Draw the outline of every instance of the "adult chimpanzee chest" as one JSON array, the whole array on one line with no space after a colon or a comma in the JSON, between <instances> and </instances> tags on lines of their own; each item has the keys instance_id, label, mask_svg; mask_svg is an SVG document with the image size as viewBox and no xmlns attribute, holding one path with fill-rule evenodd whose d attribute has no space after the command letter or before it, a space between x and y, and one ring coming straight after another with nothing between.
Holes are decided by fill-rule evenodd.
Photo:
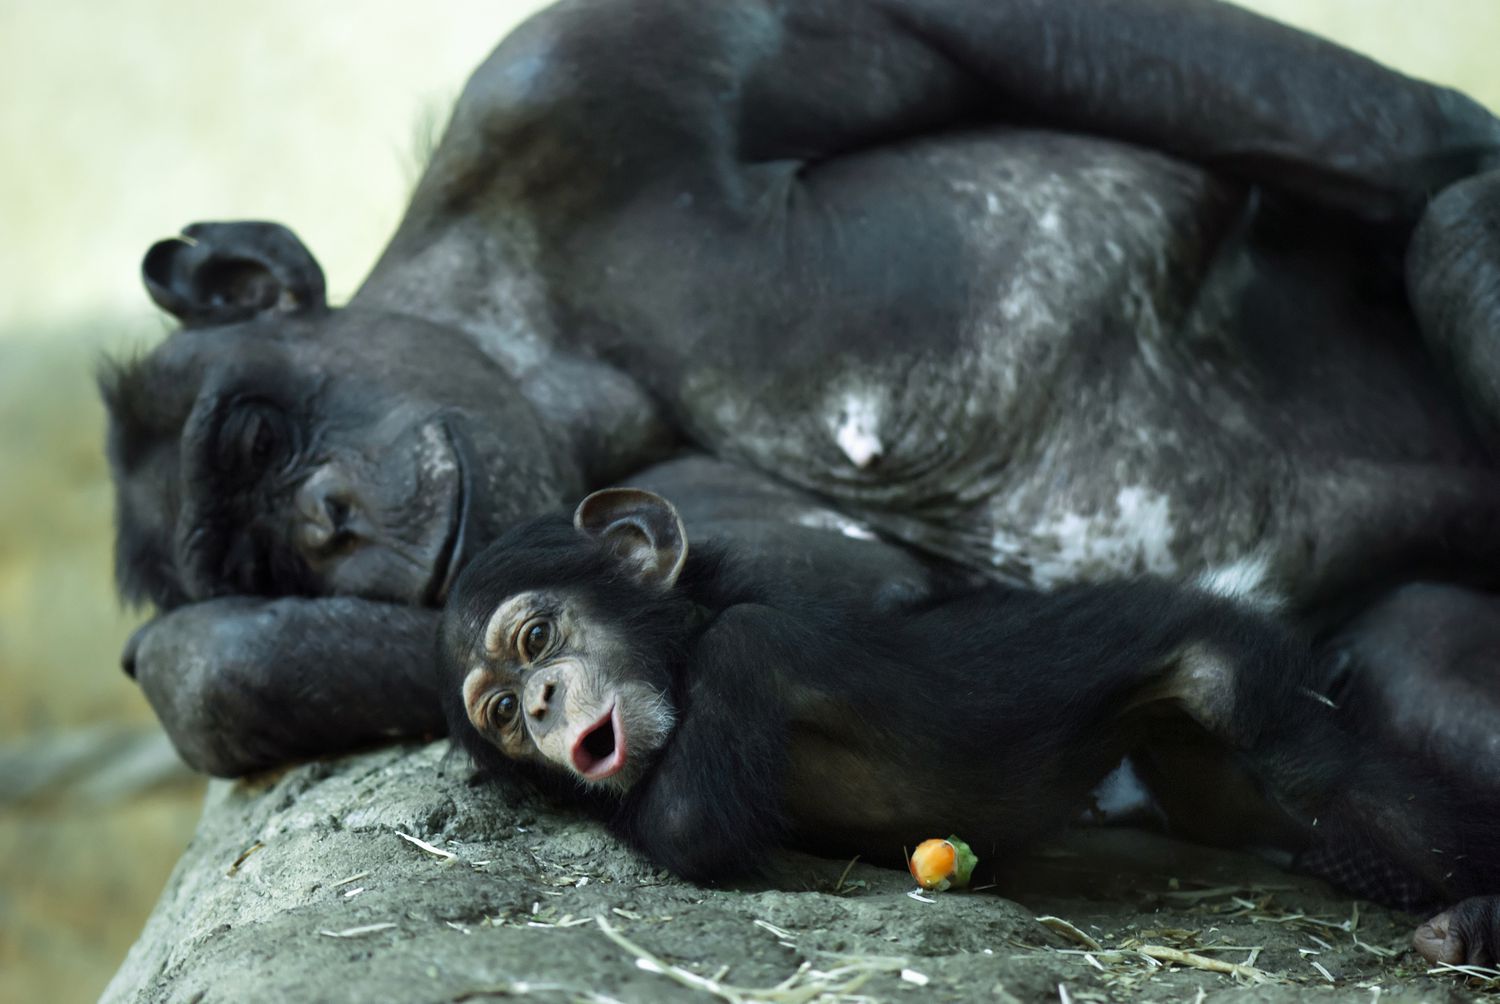
<instances>
[{"instance_id":1,"label":"adult chimpanzee chest","mask_svg":"<svg viewBox=\"0 0 1500 1004\"><path fill-rule=\"evenodd\" d=\"M789 161L752 167L732 197L707 198L688 185L650 193L564 245L592 280L574 285L568 309L608 358L675 404L675 420L702 444L832 498L890 534L952 559L1039 586L1125 573L1185 574L1234 564L1270 593L1315 592L1350 559L1365 562L1377 543L1428 532L1436 512L1476 512L1496 489L1488 475L1458 470L1475 455L1452 397L1444 395L1405 312L1396 271L1353 283L1351 273L1370 269L1364 235L1346 222L1289 223L1263 197L1166 156L1095 138L997 128L931 137L809 164ZM1412 492L1407 474L1443 485L1443 498ZM1315 562L1304 551L1310 526L1325 541ZM1357 516L1345 532L1330 517Z\"/></svg>"}]
</instances>

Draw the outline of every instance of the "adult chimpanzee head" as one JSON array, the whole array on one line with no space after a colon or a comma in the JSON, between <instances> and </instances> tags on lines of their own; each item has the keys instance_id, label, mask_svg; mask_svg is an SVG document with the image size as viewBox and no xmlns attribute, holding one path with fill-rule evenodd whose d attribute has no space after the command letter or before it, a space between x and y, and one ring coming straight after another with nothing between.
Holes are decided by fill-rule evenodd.
<instances>
[{"instance_id":1,"label":"adult chimpanzee head","mask_svg":"<svg viewBox=\"0 0 1500 1004\"><path fill-rule=\"evenodd\" d=\"M222 594L299 595L351 594L406 603L433 603L441 598L464 553L512 518L546 508L582 486L573 458L548 433L511 378L463 334L407 316L364 309L329 309L318 264L291 231L275 223L197 224L151 248L142 264L145 282L154 302L180 319L183 327L142 359L108 366L100 380L109 415L109 456L117 493L117 577L124 596L165 608Z\"/></svg>"},{"instance_id":2,"label":"adult chimpanzee head","mask_svg":"<svg viewBox=\"0 0 1500 1004\"><path fill-rule=\"evenodd\" d=\"M590 495L578 506L571 524L561 516L545 517L513 529L476 557L459 577L443 615L439 645L440 691L452 736L465 745L479 766L494 767L503 759L522 761L619 794L635 783L670 734L675 716L672 684L699 611L690 599L673 588L686 560L687 543L680 516L666 499L638 489L607 489Z\"/></svg>"}]
</instances>

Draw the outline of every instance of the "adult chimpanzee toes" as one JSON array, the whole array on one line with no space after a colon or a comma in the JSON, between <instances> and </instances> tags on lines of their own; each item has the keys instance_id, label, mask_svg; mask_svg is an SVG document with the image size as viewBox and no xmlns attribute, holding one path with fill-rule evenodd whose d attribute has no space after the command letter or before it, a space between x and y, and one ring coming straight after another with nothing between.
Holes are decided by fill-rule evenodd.
<instances>
[{"instance_id":1,"label":"adult chimpanzee toes","mask_svg":"<svg viewBox=\"0 0 1500 1004\"><path fill-rule=\"evenodd\" d=\"M1431 963L1458 964L1462 962L1464 954L1462 941L1454 924L1454 919L1451 911L1445 911L1419 926L1413 936L1413 948Z\"/></svg>"},{"instance_id":2,"label":"adult chimpanzee toes","mask_svg":"<svg viewBox=\"0 0 1500 1004\"><path fill-rule=\"evenodd\" d=\"M1418 928L1413 937L1413 946L1427 961L1452 965L1470 965L1493 966L1500 955L1500 896L1481 896L1465 900L1429 920Z\"/></svg>"}]
</instances>

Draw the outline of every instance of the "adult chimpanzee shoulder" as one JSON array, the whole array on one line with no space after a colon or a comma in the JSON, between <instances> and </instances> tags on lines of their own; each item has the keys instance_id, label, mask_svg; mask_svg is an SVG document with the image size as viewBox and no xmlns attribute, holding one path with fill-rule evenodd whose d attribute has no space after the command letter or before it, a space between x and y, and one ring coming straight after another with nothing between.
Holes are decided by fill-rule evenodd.
<instances>
[{"instance_id":1,"label":"adult chimpanzee shoulder","mask_svg":"<svg viewBox=\"0 0 1500 1004\"><path fill-rule=\"evenodd\" d=\"M1369 733L1361 709L1336 705L1310 651L1271 619L1195 589L1146 578L1044 591L990 584L929 599L892 614L855 595L833 603L743 565L739 547L690 547L681 514L661 496L635 489L606 489L586 497L572 517L544 516L509 531L466 566L451 595L440 626L439 673L451 734L485 767L515 762L602 810L612 827L657 863L700 882L757 870L775 845L789 840L835 855L887 860L932 832L958 831L991 860L1004 861L1077 815L1091 787L1160 728L1162 704L1176 708L1244 766L1286 825L1283 840L1308 861L1338 861L1357 891L1404 906L1500 892L1500 793L1491 782L1463 783ZM1496 898L1472 900L1422 927L1416 944L1429 958L1494 963Z\"/></svg>"},{"instance_id":2,"label":"adult chimpanzee shoulder","mask_svg":"<svg viewBox=\"0 0 1500 1004\"><path fill-rule=\"evenodd\" d=\"M107 376L122 588L165 612L135 637L126 657L181 750L202 767L225 774L390 733L441 728L434 693L413 666L453 573L505 524L637 469L684 441L813 493L887 539L998 577L1041 586L1124 573L1222 573L1336 625L1388 585L1430 575L1487 586L1494 562L1492 418L1497 276L1500 122L1461 95L1402 77L1329 44L1208 0L841 0L755 5L684 0L595 0L558 4L517 29L475 73L389 247L349 305L331 310L315 260L288 231L270 224L203 224L150 250L143 268L152 297L184 323L157 351Z\"/></svg>"}]
</instances>

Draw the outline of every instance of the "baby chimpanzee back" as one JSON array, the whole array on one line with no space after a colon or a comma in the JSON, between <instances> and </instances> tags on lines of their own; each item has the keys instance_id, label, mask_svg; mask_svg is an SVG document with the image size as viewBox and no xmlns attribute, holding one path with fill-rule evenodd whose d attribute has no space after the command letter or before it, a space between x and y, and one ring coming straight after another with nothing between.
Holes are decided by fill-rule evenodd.
<instances>
[{"instance_id":1,"label":"baby chimpanzee back","mask_svg":"<svg viewBox=\"0 0 1500 1004\"><path fill-rule=\"evenodd\" d=\"M1395 759L1360 749L1318 687L1309 653L1270 620L1220 598L1148 578L1044 593L995 585L942 597L894 614L854 596L839 604L799 594L778 582L758 580L734 554L710 547L688 548L685 528L671 503L645 491L613 488L587 497L573 516L543 518L511 531L472 562L454 585L440 635L441 688L453 734L483 767L515 760L570 785L608 814L612 827L654 861L688 878L708 880L751 869L779 842L885 861L930 835L955 832L997 861L1076 816L1091 790L1140 740L1146 709L1173 703L1235 753L1291 818L1322 833L1355 832L1437 890L1493 889L1492 829L1465 822L1464 800ZM1431 846L1461 854L1434 862Z\"/></svg>"}]
</instances>

